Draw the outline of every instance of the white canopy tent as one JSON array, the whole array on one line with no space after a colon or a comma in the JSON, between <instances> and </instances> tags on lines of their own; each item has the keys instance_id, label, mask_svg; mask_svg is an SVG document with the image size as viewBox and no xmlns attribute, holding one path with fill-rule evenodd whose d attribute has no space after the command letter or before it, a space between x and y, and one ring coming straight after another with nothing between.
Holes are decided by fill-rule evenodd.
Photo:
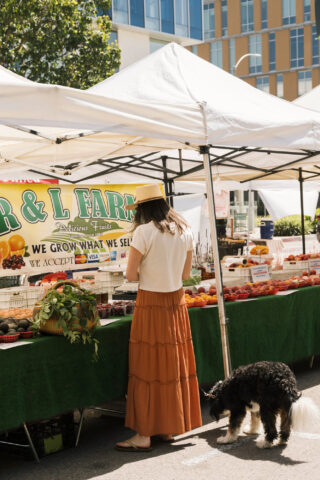
<instances>
[{"instance_id":1,"label":"white canopy tent","mask_svg":"<svg viewBox=\"0 0 320 480\"><path fill-rule=\"evenodd\" d=\"M63 87L36 84L0 68L0 122L11 127L0 128L1 156L10 163L11 168L21 168L21 162L25 162L31 168L48 168L57 165L68 168L53 167L56 174L60 169L62 174L93 162L98 162L106 171L108 167L121 168L121 163L128 165L128 160L120 157L180 148L194 149L201 145L215 145L216 149L211 153L223 175L222 165L228 160L237 171L232 171L228 165L226 174L243 179L244 167L254 166L250 175L264 172L272 167L278 168L280 163L279 155L283 155L282 163L299 160L306 164L312 150L317 150L320 137L319 114L308 111L260 91L175 44L169 44L85 92ZM168 168L174 170L172 176L182 171L176 159L168 159ZM189 164L183 164L183 173L197 166L191 157ZM8 164L0 162L0 170L8 168ZM78 130L66 131L62 128L73 128ZM263 159L267 148L268 160ZM282 152L273 154L273 149ZM115 161L102 163L107 159Z\"/></svg>"},{"instance_id":2,"label":"white canopy tent","mask_svg":"<svg viewBox=\"0 0 320 480\"><path fill-rule=\"evenodd\" d=\"M5 74L0 81L0 123L3 129L0 133L0 173L9 167L20 168L22 164L34 169L53 173L75 171L90 164L104 165L104 176L119 171L143 174L145 178L163 179L167 184L187 173L191 175L204 167L210 216L212 242L217 273L216 278L225 374L229 374L231 369L227 338L223 294L216 231L211 165L220 169L234 167L233 178L241 179L245 175L280 174L293 164L298 168L303 166L308 175L318 173L312 169L317 160L320 149L320 114L286 102L256 89L175 44L170 44L127 68L86 92L60 87L36 84ZM187 162L180 157L150 159L146 155L167 149L182 149L199 150L202 156L198 161L190 157ZM16 139L17 132L29 138ZM139 153L145 156L138 159L131 156ZM61 128L74 129L62 133ZM250 164L249 174L244 173Z\"/></svg>"}]
</instances>

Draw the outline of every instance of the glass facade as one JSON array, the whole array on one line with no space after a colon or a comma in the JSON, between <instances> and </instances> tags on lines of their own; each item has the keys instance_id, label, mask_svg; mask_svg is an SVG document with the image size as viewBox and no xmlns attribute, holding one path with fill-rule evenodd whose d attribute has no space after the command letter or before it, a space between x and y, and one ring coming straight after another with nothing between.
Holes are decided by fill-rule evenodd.
<instances>
[{"instance_id":1,"label":"glass facade","mask_svg":"<svg viewBox=\"0 0 320 480\"><path fill-rule=\"evenodd\" d=\"M311 0L304 0L304 21L310 21L311 19Z\"/></svg>"},{"instance_id":2,"label":"glass facade","mask_svg":"<svg viewBox=\"0 0 320 480\"><path fill-rule=\"evenodd\" d=\"M290 64L291 68L294 68L304 66L304 28L298 28L290 30Z\"/></svg>"},{"instance_id":3,"label":"glass facade","mask_svg":"<svg viewBox=\"0 0 320 480\"><path fill-rule=\"evenodd\" d=\"M175 29L174 28L174 11L173 0L161 0L161 31L167 33L173 34Z\"/></svg>"},{"instance_id":4,"label":"glass facade","mask_svg":"<svg viewBox=\"0 0 320 480\"><path fill-rule=\"evenodd\" d=\"M109 43L115 43L113 42L117 41L117 31L113 31L113 29L110 33L109 39Z\"/></svg>"},{"instance_id":5,"label":"glass facade","mask_svg":"<svg viewBox=\"0 0 320 480\"><path fill-rule=\"evenodd\" d=\"M233 38L232 37L229 41L229 69L230 73L234 73L234 67L236 62L235 57L235 39Z\"/></svg>"},{"instance_id":6,"label":"glass facade","mask_svg":"<svg viewBox=\"0 0 320 480\"><path fill-rule=\"evenodd\" d=\"M277 74L276 79L276 93L278 97L283 98L284 94L283 79L283 74Z\"/></svg>"},{"instance_id":7,"label":"glass facade","mask_svg":"<svg viewBox=\"0 0 320 480\"><path fill-rule=\"evenodd\" d=\"M296 0L282 0L282 24L284 25L291 24L295 24L296 22Z\"/></svg>"},{"instance_id":8,"label":"glass facade","mask_svg":"<svg viewBox=\"0 0 320 480\"><path fill-rule=\"evenodd\" d=\"M159 1L157 0L145 0L145 25L147 29L158 31L160 30L160 8Z\"/></svg>"},{"instance_id":9,"label":"glass facade","mask_svg":"<svg viewBox=\"0 0 320 480\"><path fill-rule=\"evenodd\" d=\"M202 3L197 0L189 0L189 8L190 30L190 37L193 38L197 39L202 40Z\"/></svg>"},{"instance_id":10,"label":"glass facade","mask_svg":"<svg viewBox=\"0 0 320 480\"><path fill-rule=\"evenodd\" d=\"M222 32L222 36L226 36L228 33L227 11L227 0L222 0L221 3L221 20Z\"/></svg>"},{"instance_id":11,"label":"glass facade","mask_svg":"<svg viewBox=\"0 0 320 480\"><path fill-rule=\"evenodd\" d=\"M203 12L204 34L204 40L214 38L215 34L215 27L214 10L214 6L213 2L208 4L204 4L203 7Z\"/></svg>"},{"instance_id":12,"label":"glass facade","mask_svg":"<svg viewBox=\"0 0 320 480\"><path fill-rule=\"evenodd\" d=\"M316 30L316 26L314 24L312 27L312 65L318 65L319 63L319 41Z\"/></svg>"},{"instance_id":13,"label":"glass facade","mask_svg":"<svg viewBox=\"0 0 320 480\"><path fill-rule=\"evenodd\" d=\"M144 0L133 0L135 1L130 1L130 24L134 26L143 27L145 26L144 15Z\"/></svg>"},{"instance_id":14,"label":"glass facade","mask_svg":"<svg viewBox=\"0 0 320 480\"><path fill-rule=\"evenodd\" d=\"M261 28L263 29L268 28L268 19L267 4L267 0L261 0Z\"/></svg>"},{"instance_id":15,"label":"glass facade","mask_svg":"<svg viewBox=\"0 0 320 480\"><path fill-rule=\"evenodd\" d=\"M150 38L150 43L149 45L150 49L150 53L152 53L161 48L169 42L161 41L163 40L154 39Z\"/></svg>"},{"instance_id":16,"label":"glass facade","mask_svg":"<svg viewBox=\"0 0 320 480\"><path fill-rule=\"evenodd\" d=\"M198 47L197 45L193 45L192 47L191 45L191 50L193 54L198 55Z\"/></svg>"},{"instance_id":17,"label":"glass facade","mask_svg":"<svg viewBox=\"0 0 320 480\"><path fill-rule=\"evenodd\" d=\"M112 19L114 22L119 23L128 24L129 22L129 13L128 0L113 0Z\"/></svg>"},{"instance_id":18,"label":"glass facade","mask_svg":"<svg viewBox=\"0 0 320 480\"><path fill-rule=\"evenodd\" d=\"M253 5L253 0L241 0L241 31L243 32L247 32L252 31L254 30L254 26Z\"/></svg>"},{"instance_id":19,"label":"glass facade","mask_svg":"<svg viewBox=\"0 0 320 480\"><path fill-rule=\"evenodd\" d=\"M306 70L308 71L302 71L298 72L298 96L302 95L306 93L312 89L312 74L311 70Z\"/></svg>"},{"instance_id":20,"label":"glass facade","mask_svg":"<svg viewBox=\"0 0 320 480\"><path fill-rule=\"evenodd\" d=\"M188 5L187 0L174 0L175 12L175 33L178 35L186 37L188 36Z\"/></svg>"},{"instance_id":21,"label":"glass facade","mask_svg":"<svg viewBox=\"0 0 320 480\"><path fill-rule=\"evenodd\" d=\"M250 56L249 59L249 69L250 73L261 73L262 69L261 43L261 36L262 35L259 34L255 35L251 35L249 38L249 53L258 54L255 56Z\"/></svg>"},{"instance_id":22,"label":"glass facade","mask_svg":"<svg viewBox=\"0 0 320 480\"><path fill-rule=\"evenodd\" d=\"M215 65L221 68L223 67L222 50L222 41L217 41L210 44L210 61Z\"/></svg>"},{"instance_id":23,"label":"glass facade","mask_svg":"<svg viewBox=\"0 0 320 480\"><path fill-rule=\"evenodd\" d=\"M202 0L112 0L112 10L109 15L114 23L127 24L147 29L153 31L160 31L164 33L174 34L181 37L188 38L193 38L199 40L203 40L202 21Z\"/></svg>"},{"instance_id":24,"label":"glass facade","mask_svg":"<svg viewBox=\"0 0 320 480\"><path fill-rule=\"evenodd\" d=\"M270 71L274 71L276 68L276 49L275 38L275 34L276 33L273 32L269 33L269 69Z\"/></svg>"},{"instance_id":25,"label":"glass facade","mask_svg":"<svg viewBox=\"0 0 320 480\"><path fill-rule=\"evenodd\" d=\"M257 77L256 82L256 88L257 88L267 93L269 93L269 77L267 76L263 76L261 77Z\"/></svg>"}]
</instances>

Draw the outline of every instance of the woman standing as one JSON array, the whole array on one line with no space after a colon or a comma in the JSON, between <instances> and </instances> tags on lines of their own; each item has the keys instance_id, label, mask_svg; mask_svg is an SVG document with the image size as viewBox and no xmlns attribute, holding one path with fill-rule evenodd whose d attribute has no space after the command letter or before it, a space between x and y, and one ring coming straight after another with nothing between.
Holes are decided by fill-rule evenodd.
<instances>
[{"instance_id":1,"label":"woman standing","mask_svg":"<svg viewBox=\"0 0 320 480\"><path fill-rule=\"evenodd\" d=\"M133 239L131 245L126 275L129 281L139 281L139 289L131 327L129 354L129 377L126 418L126 426L138 432L128 440L116 444L117 450L130 451L151 451L151 436L158 435L165 441L173 441L172 435L186 432L202 425L199 395L191 333L187 309L185 304L182 280L189 278L192 262L192 234L183 218L170 207L163 197L158 184L137 187L135 204L127 206L127 209L136 209Z\"/></svg>"}]
</instances>

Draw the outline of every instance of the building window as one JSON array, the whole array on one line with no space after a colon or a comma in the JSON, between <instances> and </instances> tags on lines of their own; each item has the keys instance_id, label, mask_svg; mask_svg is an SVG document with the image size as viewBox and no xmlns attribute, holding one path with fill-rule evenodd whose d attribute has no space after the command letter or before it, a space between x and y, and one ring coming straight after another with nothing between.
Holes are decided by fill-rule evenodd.
<instances>
[{"instance_id":1,"label":"building window","mask_svg":"<svg viewBox=\"0 0 320 480\"><path fill-rule=\"evenodd\" d=\"M144 15L144 0L133 0L135 1L130 1L130 24L134 26L143 27L145 26Z\"/></svg>"},{"instance_id":2,"label":"building window","mask_svg":"<svg viewBox=\"0 0 320 480\"><path fill-rule=\"evenodd\" d=\"M252 31L254 30L254 26L253 5L253 0L241 0L241 31L244 32Z\"/></svg>"},{"instance_id":3,"label":"building window","mask_svg":"<svg viewBox=\"0 0 320 480\"><path fill-rule=\"evenodd\" d=\"M284 94L283 81L283 74L277 74L276 77L276 93L278 97L283 98Z\"/></svg>"},{"instance_id":4,"label":"building window","mask_svg":"<svg viewBox=\"0 0 320 480\"><path fill-rule=\"evenodd\" d=\"M221 68L222 68L223 64L222 57L222 41L217 41L210 44L210 59L213 64Z\"/></svg>"},{"instance_id":5,"label":"building window","mask_svg":"<svg viewBox=\"0 0 320 480\"><path fill-rule=\"evenodd\" d=\"M117 31L112 30L110 33L109 39L109 43L111 44L116 42L118 38L117 37Z\"/></svg>"},{"instance_id":6,"label":"building window","mask_svg":"<svg viewBox=\"0 0 320 480\"><path fill-rule=\"evenodd\" d=\"M150 38L149 49L150 53L152 53L166 45L169 42L161 41L163 40L154 39Z\"/></svg>"},{"instance_id":7,"label":"building window","mask_svg":"<svg viewBox=\"0 0 320 480\"><path fill-rule=\"evenodd\" d=\"M174 32L174 15L173 0L161 0L161 31L166 33L170 33L173 34Z\"/></svg>"},{"instance_id":8,"label":"building window","mask_svg":"<svg viewBox=\"0 0 320 480\"><path fill-rule=\"evenodd\" d=\"M296 0L282 0L282 23L283 25L292 24L296 23Z\"/></svg>"},{"instance_id":9,"label":"building window","mask_svg":"<svg viewBox=\"0 0 320 480\"><path fill-rule=\"evenodd\" d=\"M196 55L198 55L198 45L192 45L191 48L192 53Z\"/></svg>"},{"instance_id":10,"label":"building window","mask_svg":"<svg viewBox=\"0 0 320 480\"><path fill-rule=\"evenodd\" d=\"M234 73L235 59L235 39L233 38L229 40L229 69L230 73Z\"/></svg>"},{"instance_id":11,"label":"building window","mask_svg":"<svg viewBox=\"0 0 320 480\"><path fill-rule=\"evenodd\" d=\"M126 0L113 0L113 13L112 18L115 23L129 24L129 18L128 1Z\"/></svg>"},{"instance_id":12,"label":"building window","mask_svg":"<svg viewBox=\"0 0 320 480\"><path fill-rule=\"evenodd\" d=\"M270 71L274 71L276 68L276 57L275 38L275 34L276 33L273 32L269 33L269 69Z\"/></svg>"},{"instance_id":13,"label":"building window","mask_svg":"<svg viewBox=\"0 0 320 480\"><path fill-rule=\"evenodd\" d=\"M298 28L290 30L290 65L292 69L297 67L304 66L304 28Z\"/></svg>"},{"instance_id":14,"label":"building window","mask_svg":"<svg viewBox=\"0 0 320 480\"><path fill-rule=\"evenodd\" d=\"M249 69L250 73L260 73L262 70L262 66L261 45L261 36L262 35L258 34L257 35L253 35L249 36L249 53L258 54L255 56L250 56L249 59Z\"/></svg>"},{"instance_id":15,"label":"building window","mask_svg":"<svg viewBox=\"0 0 320 480\"><path fill-rule=\"evenodd\" d=\"M311 70L307 70L309 71L302 71L298 72L298 96L302 95L306 93L312 89L312 74Z\"/></svg>"},{"instance_id":16,"label":"building window","mask_svg":"<svg viewBox=\"0 0 320 480\"><path fill-rule=\"evenodd\" d=\"M200 40L203 40L202 23L202 2L198 0L189 0L189 8L190 30L190 37L193 38Z\"/></svg>"},{"instance_id":17,"label":"building window","mask_svg":"<svg viewBox=\"0 0 320 480\"><path fill-rule=\"evenodd\" d=\"M147 29L159 31L160 29L160 14L159 1L157 0L145 0L145 25Z\"/></svg>"},{"instance_id":18,"label":"building window","mask_svg":"<svg viewBox=\"0 0 320 480\"><path fill-rule=\"evenodd\" d=\"M304 0L304 21L310 21L311 19L311 0Z\"/></svg>"},{"instance_id":19,"label":"building window","mask_svg":"<svg viewBox=\"0 0 320 480\"><path fill-rule=\"evenodd\" d=\"M203 12L204 18L203 17L204 26L204 40L214 38L215 34L215 30L214 11L214 6L213 2L208 4L204 4L203 6L204 14Z\"/></svg>"},{"instance_id":20,"label":"building window","mask_svg":"<svg viewBox=\"0 0 320 480\"><path fill-rule=\"evenodd\" d=\"M222 32L222 36L226 36L228 33L227 28L228 30L227 15L227 0L222 0L221 3L221 18Z\"/></svg>"},{"instance_id":21,"label":"building window","mask_svg":"<svg viewBox=\"0 0 320 480\"><path fill-rule=\"evenodd\" d=\"M319 41L315 25L313 25L312 28L312 65L318 65L319 63Z\"/></svg>"},{"instance_id":22,"label":"building window","mask_svg":"<svg viewBox=\"0 0 320 480\"><path fill-rule=\"evenodd\" d=\"M268 28L268 23L267 6L267 0L261 0L261 28L263 29Z\"/></svg>"},{"instance_id":23,"label":"building window","mask_svg":"<svg viewBox=\"0 0 320 480\"><path fill-rule=\"evenodd\" d=\"M269 93L269 77L267 76L263 76L261 77L257 77L256 82L256 87L261 90L267 93Z\"/></svg>"},{"instance_id":24,"label":"building window","mask_svg":"<svg viewBox=\"0 0 320 480\"><path fill-rule=\"evenodd\" d=\"M184 37L188 37L188 4L187 0L175 0L175 32L176 34Z\"/></svg>"}]
</instances>

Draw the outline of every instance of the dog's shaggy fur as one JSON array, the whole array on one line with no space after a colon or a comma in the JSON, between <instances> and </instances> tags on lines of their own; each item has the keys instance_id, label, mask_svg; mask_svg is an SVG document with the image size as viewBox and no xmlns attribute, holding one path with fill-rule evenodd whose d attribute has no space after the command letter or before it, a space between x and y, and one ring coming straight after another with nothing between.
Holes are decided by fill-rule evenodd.
<instances>
[{"instance_id":1,"label":"dog's shaggy fur","mask_svg":"<svg viewBox=\"0 0 320 480\"><path fill-rule=\"evenodd\" d=\"M264 428L265 438L257 444L262 448L271 447L273 442L278 436L276 425L276 417L279 413L281 419L279 444L285 444L288 440L294 416L294 410L293 406L299 404L301 395L298 391L295 376L288 366L283 363L277 362L262 361L249 365L240 367L233 371L230 377L215 384L208 394L210 398L210 415L218 421L221 413L226 410L230 412L228 430L226 436L218 438L218 443L231 443L236 441L247 409L251 410L251 427L244 433L251 434L259 433L260 418ZM307 403L305 409L307 413L313 415L317 410L315 406Z\"/></svg>"}]
</instances>

